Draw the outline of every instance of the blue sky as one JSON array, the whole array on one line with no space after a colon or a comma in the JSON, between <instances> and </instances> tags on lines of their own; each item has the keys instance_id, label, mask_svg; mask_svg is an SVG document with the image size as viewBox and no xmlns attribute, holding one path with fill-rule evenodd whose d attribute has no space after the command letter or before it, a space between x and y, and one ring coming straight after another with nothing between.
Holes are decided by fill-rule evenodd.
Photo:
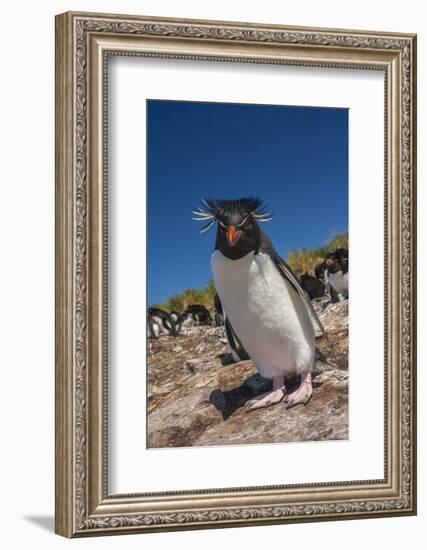
<instances>
[{"instance_id":1,"label":"blue sky","mask_svg":"<svg viewBox=\"0 0 427 550\"><path fill-rule=\"evenodd\" d=\"M263 199L273 213L273 220L261 226L269 234L278 253L285 258L289 250L323 245L335 233L348 229L348 113L347 109L148 100L147 106L148 262L148 304L160 303L187 288L201 288L211 279L210 258L215 240L216 226L203 235L199 232L203 224L192 220L192 212L203 197L232 198L254 195Z\"/></svg>"}]
</instances>

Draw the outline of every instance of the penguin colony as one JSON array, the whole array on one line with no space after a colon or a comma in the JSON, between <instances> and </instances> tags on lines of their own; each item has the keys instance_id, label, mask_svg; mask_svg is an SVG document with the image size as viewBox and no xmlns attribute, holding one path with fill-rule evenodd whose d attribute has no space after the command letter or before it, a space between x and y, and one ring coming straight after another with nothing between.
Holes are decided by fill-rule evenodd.
<instances>
[{"instance_id":1,"label":"penguin colony","mask_svg":"<svg viewBox=\"0 0 427 550\"><path fill-rule=\"evenodd\" d=\"M147 337L155 339L162 335L172 336L176 336L181 332L183 328L187 328L192 326L207 325L212 324L212 318L207 308L202 305L193 304L188 306L184 312L180 313L173 311L170 313L159 308L149 307L147 318Z\"/></svg>"}]
</instances>

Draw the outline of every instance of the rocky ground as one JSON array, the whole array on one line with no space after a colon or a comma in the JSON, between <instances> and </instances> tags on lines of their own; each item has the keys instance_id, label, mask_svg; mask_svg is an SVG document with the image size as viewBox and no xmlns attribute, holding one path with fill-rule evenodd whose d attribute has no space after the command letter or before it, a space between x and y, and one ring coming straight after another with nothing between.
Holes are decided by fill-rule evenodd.
<instances>
[{"instance_id":1,"label":"rocky ground","mask_svg":"<svg viewBox=\"0 0 427 550\"><path fill-rule=\"evenodd\" d=\"M187 329L186 333L175 337L164 336L149 342L148 391L148 446L152 448L284 442L296 441L348 439L348 301L335 304L316 303L315 307L326 329L327 337L317 339L317 347L321 353L316 363L313 382L314 393L310 402L287 410L283 402L270 408L245 412L242 405L251 394L265 392L269 382L258 376L251 360L233 364L223 327L203 326ZM209 400L210 394L217 389L223 390L230 399L230 406L221 412Z\"/></svg>"}]
</instances>

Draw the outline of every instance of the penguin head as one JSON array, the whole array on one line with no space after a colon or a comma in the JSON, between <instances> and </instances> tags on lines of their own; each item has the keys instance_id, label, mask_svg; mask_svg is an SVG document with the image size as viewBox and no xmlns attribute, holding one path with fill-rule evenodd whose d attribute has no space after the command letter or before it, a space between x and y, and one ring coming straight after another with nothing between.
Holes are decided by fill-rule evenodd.
<instances>
[{"instance_id":1,"label":"penguin head","mask_svg":"<svg viewBox=\"0 0 427 550\"><path fill-rule=\"evenodd\" d=\"M326 267L327 265L327 270L328 274L332 274L336 273L341 270L340 269L339 262L338 264L337 259L334 254L335 253L329 253L325 261Z\"/></svg>"},{"instance_id":2,"label":"penguin head","mask_svg":"<svg viewBox=\"0 0 427 550\"><path fill-rule=\"evenodd\" d=\"M260 248L261 238L261 230L257 222L263 222L271 220L271 214L265 212L266 207L262 205L262 201L254 197L233 200L213 199L204 199L202 202L205 209L192 212L197 215L196 220L208 222L200 232L208 231L217 222L216 249L220 250L223 255L232 260L240 259L252 251L256 252Z\"/></svg>"},{"instance_id":3,"label":"penguin head","mask_svg":"<svg viewBox=\"0 0 427 550\"><path fill-rule=\"evenodd\" d=\"M323 280L325 275L325 270L326 272L328 267L325 260L323 262L316 265L314 269L314 272L317 279L319 279Z\"/></svg>"},{"instance_id":4,"label":"penguin head","mask_svg":"<svg viewBox=\"0 0 427 550\"><path fill-rule=\"evenodd\" d=\"M329 253L325 261L327 268L328 273L333 274L343 270L343 273L347 273L348 269L348 250L343 248L339 248L334 252Z\"/></svg>"}]
</instances>

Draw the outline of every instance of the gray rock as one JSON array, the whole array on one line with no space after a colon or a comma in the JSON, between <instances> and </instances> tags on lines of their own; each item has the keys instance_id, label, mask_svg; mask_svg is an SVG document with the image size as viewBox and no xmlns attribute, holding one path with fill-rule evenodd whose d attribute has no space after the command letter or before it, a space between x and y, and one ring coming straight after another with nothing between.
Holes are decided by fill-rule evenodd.
<instances>
[{"instance_id":1,"label":"gray rock","mask_svg":"<svg viewBox=\"0 0 427 550\"><path fill-rule=\"evenodd\" d=\"M269 408L245 413L241 406L225 414L209 401L209 396L216 390L237 393L242 386L255 394L265 392L271 382L261 377L256 371L251 361L228 364L224 346L226 342L224 327L198 326L189 329L175 338L163 338L150 341L148 375L148 425L149 447L181 447L206 445L251 444L296 441L315 441L348 439L348 300L335 304L314 303L316 310L325 327L328 339L320 338L316 343L318 348L313 374L313 395L310 403L286 410L283 402ZM292 391L292 385L287 385L288 391Z\"/></svg>"},{"instance_id":2,"label":"gray rock","mask_svg":"<svg viewBox=\"0 0 427 550\"><path fill-rule=\"evenodd\" d=\"M210 359L202 358L200 359L195 359L187 360L186 365L186 370L192 374L194 374L208 370L215 366L215 362Z\"/></svg>"}]
</instances>

